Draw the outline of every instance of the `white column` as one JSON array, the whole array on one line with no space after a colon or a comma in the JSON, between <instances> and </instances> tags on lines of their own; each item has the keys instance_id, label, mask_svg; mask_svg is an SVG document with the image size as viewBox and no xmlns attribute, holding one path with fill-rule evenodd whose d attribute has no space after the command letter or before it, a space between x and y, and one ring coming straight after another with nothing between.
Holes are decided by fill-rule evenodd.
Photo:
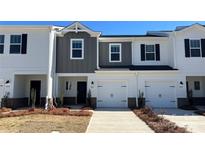
<instances>
[{"instance_id":1,"label":"white column","mask_svg":"<svg viewBox=\"0 0 205 154\"><path fill-rule=\"evenodd\" d=\"M45 107L47 110L48 106L48 102L49 104L48 100L51 99L52 99L53 82L53 62L54 46L54 39L55 41L54 31L51 30L49 36L49 50L48 57L49 55L48 60L48 66L47 81L47 92L46 101L46 105Z\"/></svg>"},{"instance_id":2,"label":"white column","mask_svg":"<svg viewBox=\"0 0 205 154\"><path fill-rule=\"evenodd\" d=\"M174 64L174 68L177 68L177 59L176 46L176 32L172 32L175 34L172 35L173 47L173 52Z\"/></svg>"}]
</instances>

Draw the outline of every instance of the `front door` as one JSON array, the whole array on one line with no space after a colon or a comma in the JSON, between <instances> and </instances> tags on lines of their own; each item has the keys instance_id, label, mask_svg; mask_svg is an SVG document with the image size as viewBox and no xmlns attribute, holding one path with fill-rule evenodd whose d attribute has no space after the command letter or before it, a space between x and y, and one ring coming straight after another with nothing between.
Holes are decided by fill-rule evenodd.
<instances>
[{"instance_id":1,"label":"front door","mask_svg":"<svg viewBox=\"0 0 205 154\"><path fill-rule=\"evenodd\" d=\"M87 89L87 83L85 82L77 82L77 104L85 104L86 102L86 97L87 91L86 93Z\"/></svg>"},{"instance_id":2,"label":"front door","mask_svg":"<svg viewBox=\"0 0 205 154\"><path fill-rule=\"evenodd\" d=\"M35 105L36 106L40 106L40 99L41 95L40 97L41 85L41 81L31 81L30 84L30 105L32 105L32 97L36 96L35 97L35 103L34 101ZM35 95L33 94L35 91Z\"/></svg>"}]
</instances>

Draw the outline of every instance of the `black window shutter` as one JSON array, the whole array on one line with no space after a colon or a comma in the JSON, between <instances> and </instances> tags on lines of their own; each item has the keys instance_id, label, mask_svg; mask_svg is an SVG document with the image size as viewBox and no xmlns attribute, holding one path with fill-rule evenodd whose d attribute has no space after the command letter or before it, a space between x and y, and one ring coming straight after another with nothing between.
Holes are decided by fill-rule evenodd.
<instances>
[{"instance_id":1,"label":"black window shutter","mask_svg":"<svg viewBox=\"0 0 205 154\"><path fill-rule=\"evenodd\" d=\"M155 44L156 54L156 61L160 61L160 44Z\"/></svg>"},{"instance_id":2,"label":"black window shutter","mask_svg":"<svg viewBox=\"0 0 205 154\"><path fill-rule=\"evenodd\" d=\"M22 43L21 52L22 54L26 54L27 52L27 34L22 34Z\"/></svg>"},{"instance_id":3,"label":"black window shutter","mask_svg":"<svg viewBox=\"0 0 205 154\"><path fill-rule=\"evenodd\" d=\"M205 39L201 39L201 47L202 53L202 57L205 57Z\"/></svg>"},{"instance_id":4,"label":"black window shutter","mask_svg":"<svg viewBox=\"0 0 205 154\"><path fill-rule=\"evenodd\" d=\"M185 47L185 57L190 57L190 52L189 39L185 39L184 41Z\"/></svg>"},{"instance_id":5,"label":"black window shutter","mask_svg":"<svg viewBox=\"0 0 205 154\"><path fill-rule=\"evenodd\" d=\"M145 61L145 44L141 44L141 61Z\"/></svg>"}]
</instances>

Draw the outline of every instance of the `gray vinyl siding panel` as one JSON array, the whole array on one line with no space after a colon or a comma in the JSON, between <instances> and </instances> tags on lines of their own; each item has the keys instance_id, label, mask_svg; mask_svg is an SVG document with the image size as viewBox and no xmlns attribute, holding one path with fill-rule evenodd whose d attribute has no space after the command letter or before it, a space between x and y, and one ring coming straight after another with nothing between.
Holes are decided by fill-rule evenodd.
<instances>
[{"instance_id":1,"label":"gray vinyl siding panel","mask_svg":"<svg viewBox=\"0 0 205 154\"><path fill-rule=\"evenodd\" d=\"M74 33L76 32L68 32L67 34L62 37L57 37L56 54L56 59L57 63L56 70L57 73L94 73L94 72L97 68L97 38L95 37L91 37L88 33L84 32ZM75 59L70 59L70 39L75 39L79 38L84 39L84 59L80 60L79 59L73 60Z\"/></svg>"},{"instance_id":2,"label":"gray vinyl siding panel","mask_svg":"<svg viewBox=\"0 0 205 154\"><path fill-rule=\"evenodd\" d=\"M99 60L100 66L124 66L131 65L132 63L132 43L130 42L100 42L99 47L99 56L100 56ZM109 44L112 43L121 43L121 62L109 62Z\"/></svg>"}]
</instances>

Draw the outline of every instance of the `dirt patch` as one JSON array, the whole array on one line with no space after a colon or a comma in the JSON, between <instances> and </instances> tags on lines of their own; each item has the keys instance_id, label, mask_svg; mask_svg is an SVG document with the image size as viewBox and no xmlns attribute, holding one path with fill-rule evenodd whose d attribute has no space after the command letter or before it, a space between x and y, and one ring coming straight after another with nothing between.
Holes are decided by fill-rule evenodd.
<instances>
[{"instance_id":1,"label":"dirt patch","mask_svg":"<svg viewBox=\"0 0 205 154\"><path fill-rule=\"evenodd\" d=\"M134 109L133 112L141 119L153 130L157 133L187 133L189 132L185 128L177 126L176 124L168 120L163 118L164 117L159 116L152 111L152 110L148 108L143 108L145 109Z\"/></svg>"},{"instance_id":2,"label":"dirt patch","mask_svg":"<svg viewBox=\"0 0 205 154\"><path fill-rule=\"evenodd\" d=\"M2 118L0 121L0 132L5 133L49 133L55 131L65 133L82 133L86 131L88 125L90 120L90 116L68 116L58 115L38 114L34 114L36 115L32 115L20 116L16 117Z\"/></svg>"}]
</instances>

